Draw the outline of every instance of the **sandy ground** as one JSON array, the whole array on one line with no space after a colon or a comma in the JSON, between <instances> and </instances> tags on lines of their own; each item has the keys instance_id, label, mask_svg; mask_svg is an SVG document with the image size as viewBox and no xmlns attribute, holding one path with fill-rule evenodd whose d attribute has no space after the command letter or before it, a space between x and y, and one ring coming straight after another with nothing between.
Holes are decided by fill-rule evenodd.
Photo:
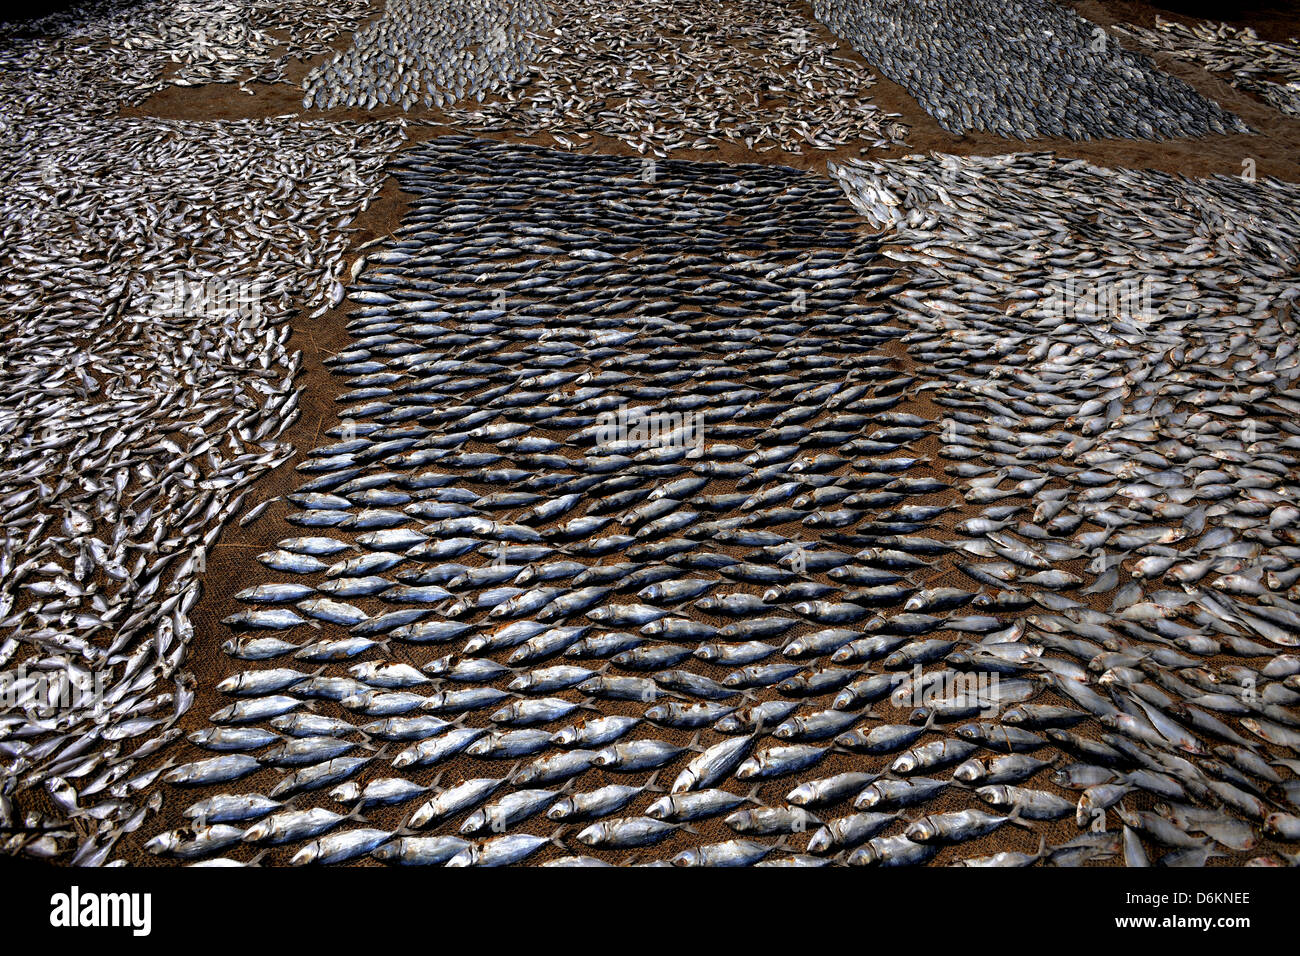
<instances>
[{"instance_id":1,"label":"sandy ground","mask_svg":"<svg viewBox=\"0 0 1300 956\"><path fill-rule=\"evenodd\" d=\"M1300 182L1300 124L1191 65L1157 54L1158 65L1239 115L1260 134L1164 142L1039 140L1023 144L979 132L957 138L941 129L900 87L879 76L871 97L883 110L900 115L911 129L907 147L865 152L872 159L936 150L972 156L1027 150L1049 150L1103 165L1158 169L1192 176L1241 174L1243 159L1254 158L1259 173ZM197 632L188 666L200 682L197 702L181 723L187 733L206 724L207 715L229 702L213 691L215 683L230 672L230 662L218 648L230 633L218 622L241 607L231 596L249 583L249 569L262 570L252 558L285 536L303 532L283 520L291 508L279 500L249 527L228 526L210 556L203 597L193 612ZM231 85L168 88L125 114L199 120L284 116L354 120L406 116L412 143L457 130L439 110L303 111L301 89L288 85L260 86L252 96ZM296 456L253 486L249 505L294 490L304 478L293 469L310 449L328 440L323 433L339 423L335 398L346 386L328 373L321 363L348 345L345 321L354 304L348 303L312 321L302 313L293 320L292 348L303 350L301 418L283 437L300 450ZM860 156L863 144L852 144L835 151L810 151L802 156L776 151L757 153L732 145L708 152L682 151L673 158L740 163L782 164L824 174L827 161ZM390 178L379 197L356 221L351 260L365 241L392 233L407 209L407 198ZM120 855L135 864L158 865L164 862L141 851L144 840L163 829L184 824L179 811L201 796L168 789L165 808L122 844ZM1150 24L1156 12L1171 18L1176 14L1143 3L1084 0L1070 4L1081 14L1102 25L1123 21ZM1006 828L996 834L944 851L938 861L1008 849L1033 851L1036 841L1028 832ZM663 858L691 843L728 839L734 834L718 819L702 823L698 836L681 835L644 853L644 859ZM1300 34L1300 13L1230 23L1255 26L1264 37ZM820 776L862 767L863 758L836 753L817 769ZM619 141L596 136L587 151L628 156L639 154ZM1072 821L1037 827L1054 843L1079 833ZM397 825L410 807L398 809L393 820L381 813L371 815L372 826ZM767 784L764 793L779 799L794 783L781 779ZM170 752L182 761L205 755L185 743ZM548 136L528 139L493 134L492 139L554 145ZM263 770L239 786L254 788L276 775ZM811 4L797 3L822 38L833 39L811 16ZM935 418L937 410L924 401L907 410ZM584 788L610 783L591 771L583 779ZM293 64L288 75L296 82L313 63ZM444 769L444 783L458 779L458 764L452 761ZM271 852L264 863L287 863L287 851ZM684 744L689 735L665 731L661 736ZM549 832L553 827L543 819L541 825L522 828L530 832ZM901 365L910 364L901 346L893 346ZM886 707L881 712L897 720L907 716ZM930 438L925 453L937 452L938 438ZM247 860L252 854L244 847L230 854ZM563 853L558 849L534 857L535 862ZM631 705L614 706L606 712L631 712ZM954 579L934 581L934 585L962 584ZM1148 810L1150 802L1136 801L1135 808ZM351 37L343 37L334 46L347 47ZM930 810L951 809L936 800ZM311 802L327 805L323 792ZM841 44L842 51L872 68ZM426 782L435 775L428 770L419 779ZM873 768L884 758L869 758Z\"/></svg>"}]
</instances>

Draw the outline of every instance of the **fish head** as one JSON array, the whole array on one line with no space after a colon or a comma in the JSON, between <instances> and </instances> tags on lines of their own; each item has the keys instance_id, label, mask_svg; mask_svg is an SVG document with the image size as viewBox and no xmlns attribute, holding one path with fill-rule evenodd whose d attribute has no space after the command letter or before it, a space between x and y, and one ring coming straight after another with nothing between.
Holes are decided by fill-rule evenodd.
<instances>
[{"instance_id":1,"label":"fish head","mask_svg":"<svg viewBox=\"0 0 1300 956\"><path fill-rule=\"evenodd\" d=\"M569 797L565 797L550 806L546 812L546 816L552 820L561 820L566 819L574 813L576 809L573 799Z\"/></svg>"},{"instance_id":2,"label":"fish head","mask_svg":"<svg viewBox=\"0 0 1300 956\"><path fill-rule=\"evenodd\" d=\"M911 823L906 829L904 835L914 843L926 843L934 841L939 835L939 829L930 816L925 816Z\"/></svg>"}]
</instances>

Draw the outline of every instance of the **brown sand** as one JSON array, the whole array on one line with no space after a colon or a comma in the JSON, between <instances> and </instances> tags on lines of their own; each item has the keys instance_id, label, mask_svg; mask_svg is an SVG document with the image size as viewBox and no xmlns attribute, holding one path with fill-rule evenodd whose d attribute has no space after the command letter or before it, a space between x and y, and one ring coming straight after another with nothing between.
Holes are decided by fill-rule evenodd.
<instances>
[{"instance_id":1,"label":"brown sand","mask_svg":"<svg viewBox=\"0 0 1300 956\"><path fill-rule=\"evenodd\" d=\"M908 147L869 151L869 158L887 158L935 150L980 156L1025 150L1050 150L1103 165L1159 169L1191 176L1241 173L1243 158L1256 158L1259 174L1300 181L1300 124L1191 65L1157 54L1156 63L1243 118L1262 134L1164 142L1108 141L1081 143L1055 139L1020 143L977 132L957 138L943 131L901 88L880 76L870 95L881 108L900 115L911 128ZM284 522L291 508L279 500L247 528L228 526L210 555L203 596L193 612L196 634L187 665L199 682L197 701L180 723L186 734L206 725L208 714L230 702L212 688L235 667L218 647L230 634L219 620L242 607L231 596L254 581L269 580L252 556L303 530ZM302 313L292 321L291 347L303 350L301 418L284 436L298 451L294 458L260 480L249 494L249 505L290 492L304 480L293 468L339 423L335 399L347 386L327 372L321 362L350 344L343 325L354 304L347 302L313 322ZM408 127L412 143L457 130L439 110L303 111L297 85L261 86L250 96L231 85L172 87L123 114L199 120L283 116L359 121L401 116L438 125ZM124 839L117 854L138 865L166 864L142 851L144 840L166 828L185 824L180 811L202 795L221 789L267 792L282 772L265 769L231 787L188 792L165 786L166 805L140 831ZM673 157L717 162L782 164L824 174L826 161L859 156L862 143L798 156L778 151L758 153L731 144L712 151L682 151ZM356 220L352 259L361 243L394 232L406 211L408 198L390 178L378 199ZM1037 839L1027 831L1008 827L990 836L942 851L937 862L1006 850L1033 851ZM679 833L666 842L637 854L639 859L664 859L690 845L735 837L719 818L698 824L699 834ZM1123 20L1149 24L1156 9L1144 3L1073 2L1082 15L1104 25ZM882 770L892 758L833 754L817 767L816 777L853 769ZM427 784L440 772L444 784L485 772L482 762L464 758L415 774L414 779ZM414 803L367 814L372 826L398 828ZM1034 826L1054 844L1079 833L1072 820ZM623 143L597 135L586 151L616 155L639 155ZM776 805L797 780L768 781L760 791L765 804ZM592 770L582 776L583 790L628 779ZM181 762L208 755L184 742L169 749L169 758ZM962 808L969 799L950 795L926 805L932 811ZM886 704L876 704L872 710L887 721L905 721L908 713ZM927 583L964 587L970 583L952 569ZM545 818L534 818L517 831L544 834L555 829ZM323 790L300 799L296 806L334 806ZM603 713L640 713L634 703L601 703ZM906 409L934 419L939 410L923 398ZM689 733L656 728L656 736L686 745ZM286 864L292 851L275 849L262 861L267 864ZM690 754L667 766L659 783L669 784ZM501 133L492 139L553 145L548 136L523 139ZM1046 770L1025 784L1063 793L1046 780ZM899 368L912 367L904 348L891 344ZM936 457L938 437L921 442L921 452ZM288 73L295 83L313 64L295 64ZM811 18L811 4L798 5L826 40L830 34ZM411 649L394 647L393 659L413 661ZM553 847L533 857L533 863L564 854ZM614 862L628 859L627 852L593 853ZM1146 796L1128 803L1133 809L1149 809L1152 801ZM246 860L253 854L241 846L227 854ZM945 515L948 528L967 515ZM1069 703L1043 694L1039 702ZM718 679L725 671L716 668L703 671ZM1252 23L1267 37L1268 23ZM1300 16L1293 16L1294 32L1300 33ZM351 43L345 36L333 45L342 48Z\"/></svg>"}]
</instances>

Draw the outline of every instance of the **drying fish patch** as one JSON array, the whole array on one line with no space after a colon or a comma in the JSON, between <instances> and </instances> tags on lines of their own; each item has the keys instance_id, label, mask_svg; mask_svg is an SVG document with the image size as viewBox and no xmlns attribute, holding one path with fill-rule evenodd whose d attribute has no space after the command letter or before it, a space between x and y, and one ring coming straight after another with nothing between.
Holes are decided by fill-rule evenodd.
<instances>
[{"instance_id":1,"label":"drying fish patch","mask_svg":"<svg viewBox=\"0 0 1300 956\"><path fill-rule=\"evenodd\" d=\"M287 349L288 318L302 307L324 307L341 271L347 224L376 192L383 159L403 141L398 127L258 122L219 124L82 118L74 122L32 121L3 145L8 179L0 201L6 273L0 296L5 346L0 367L0 498L5 508L0 556L0 612L6 629L0 651L5 687L3 730L6 780L22 804L30 787L50 788L61 814L93 821L77 852L79 862L102 861L135 813L134 797L158 774L145 766L179 731L171 726L194 700L184 656L194 629L189 617L209 549L252 481L292 454L279 437L298 415L294 378L301 356ZM74 835L60 819L36 813L6 848L45 856L63 852Z\"/></svg>"},{"instance_id":2,"label":"drying fish patch","mask_svg":"<svg viewBox=\"0 0 1300 956\"><path fill-rule=\"evenodd\" d=\"M817 828L813 807L850 798L876 779L850 751L906 751L931 725L867 735L868 705L908 682L908 670L959 644L926 638L975 596L909 585L931 553L896 549L949 507L912 446L931 434L927 420L898 410L917 383L885 349L900 331L885 320L881 288L897 279L830 181L784 168L661 162L646 182L642 163L445 137L402 156L396 169L413 208L393 241L367 255L350 320L355 345L330 363L349 383L332 443L310 453L284 540L264 555L228 624L229 675L219 687L230 700L191 736L195 751L166 778L178 786L206 786L186 815L207 827L167 831L152 844L158 852L199 859L235 846L285 846L274 862L374 860L455 865L620 863L635 849L691 865L822 862L781 838ZM908 766L930 770L975 745L933 734L946 751L916 750ZM685 826L706 821L722 829L716 842L682 850ZM979 633L995 619L963 612L950 626ZM909 614L887 619L875 609L912 598ZM983 693L1024 694L1024 680Z\"/></svg>"},{"instance_id":3,"label":"drying fish patch","mask_svg":"<svg viewBox=\"0 0 1300 956\"><path fill-rule=\"evenodd\" d=\"M1126 50L1106 31L1051 0L938 0L921 4L906 0L814 0L815 16L917 100L948 131L959 134L976 129L1023 141L1043 137L1157 139L1251 132L1238 118L1201 96L1189 84L1161 72L1147 56Z\"/></svg>"},{"instance_id":4,"label":"drying fish patch","mask_svg":"<svg viewBox=\"0 0 1300 956\"><path fill-rule=\"evenodd\" d=\"M368 0L286 0L221 0L215 3L161 2L157 0L91 0L28 23L0 24L0 113L16 121L39 113L56 119L60 112L90 113L102 117L119 103L134 105L171 86L195 86L211 83L273 83L285 81L285 69L291 62L333 52L330 43L341 34L355 29L370 12Z\"/></svg>"},{"instance_id":5,"label":"drying fish patch","mask_svg":"<svg viewBox=\"0 0 1300 956\"><path fill-rule=\"evenodd\" d=\"M1144 28L1130 23L1115 26L1117 32L1179 59L1196 63L1212 73L1222 74L1232 86L1255 94L1278 110L1292 116L1300 116L1300 41L1295 38L1282 42L1261 40L1251 28L1238 29L1223 23L1199 22L1190 26L1176 21L1166 20L1156 15L1154 28Z\"/></svg>"},{"instance_id":6,"label":"drying fish patch","mask_svg":"<svg viewBox=\"0 0 1300 956\"><path fill-rule=\"evenodd\" d=\"M1029 661L1071 705L1046 719L1047 736L1085 766L1065 771L1066 786L1080 790L1079 821L1100 821L1123 792L1145 791L1165 801L1153 812L1117 812L1124 825L1169 851L1169 862L1200 864L1216 854L1255 850L1265 835L1286 840L1295 830L1300 655L1300 485L1300 441L1295 272L1300 238L1300 190L1290 184L1223 177L1195 181L1152 171L1111 170L1040 154L986 158L939 157L891 163L850 162L832 170L870 223L892 227L884 255L909 267L923 288L893 296L910 354L937 381L933 401L943 408L940 452L971 514L955 525L958 567L970 584L1020 592L1039 606L1000 642L978 650L1020 670ZM1099 739L1067 729L1087 718L1104 728ZM1144 860L1142 842L1126 838L1122 850L1131 863Z\"/></svg>"},{"instance_id":7,"label":"drying fish patch","mask_svg":"<svg viewBox=\"0 0 1300 956\"><path fill-rule=\"evenodd\" d=\"M526 71L526 65L538 50L539 34L551 24L548 6L543 0L472 2L468 0L395 0L386 4L383 16L355 36L353 47L312 71L304 80L304 108L369 107L391 104L407 109L417 104L444 107L466 96L482 101L485 95L504 94Z\"/></svg>"},{"instance_id":8,"label":"drying fish patch","mask_svg":"<svg viewBox=\"0 0 1300 956\"><path fill-rule=\"evenodd\" d=\"M304 84L306 107L399 105L406 110L418 104L443 107L458 126L479 131L506 131L525 136L548 134L564 149L587 145L594 133L619 139L641 152L663 157L678 149L710 150L731 142L759 151L831 149L853 142L886 147L903 141L907 127L872 104L868 93L875 79L815 34L814 25L772 0L689 0L595 5L567 0L550 3L469 3L464 0L402 0L388 5L384 17L357 36L354 48L309 75Z\"/></svg>"},{"instance_id":9,"label":"drying fish patch","mask_svg":"<svg viewBox=\"0 0 1300 956\"><path fill-rule=\"evenodd\" d=\"M730 142L761 152L780 149L793 153L836 148L852 142L882 148L903 142L908 127L873 104L869 93L876 79L817 35L811 22L774 0L684 0L592 5L571 0L554 3L553 37L540 48L531 65L530 85L484 107L458 110L454 115L475 130L513 130L525 135L550 134L564 149L580 146L595 133L619 139L641 152L661 157L677 149L711 150Z\"/></svg>"}]
</instances>

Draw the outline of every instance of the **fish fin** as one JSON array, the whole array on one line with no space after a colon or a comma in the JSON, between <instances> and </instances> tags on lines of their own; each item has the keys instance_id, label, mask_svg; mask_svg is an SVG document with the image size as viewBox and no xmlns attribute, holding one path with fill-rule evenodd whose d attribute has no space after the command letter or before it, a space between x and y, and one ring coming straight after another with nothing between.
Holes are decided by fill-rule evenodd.
<instances>
[{"instance_id":1,"label":"fish fin","mask_svg":"<svg viewBox=\"0 0 1300 956\"><path fill-rule=\"evenodd\" d=\"M570 827L566 826L560 826L549 838L549 842L566 851L569 851L569 847L563 842L563 836Z\"/></svg>"},{"instance_id":2,"label":"fish fin","mask_svg":"<svg viewBox=\"0 0 1300 956\"><path fill-rule=\"evenodd\" d=\"M1012 809L1008 816L1007 822L1033 832L1038 832L1032 822L1021 819L1022 804L1017 803Z\"/></svg>"},{"instance_id":3,"label":"fish fin","mask_svg":"<svg viewBox=\"0 0 1300 956\"><path fill-rule=\"evenodd\" d=\"M344 819L365 823L369 822L367 817L363 815L361 807L359 806L344 817Z\"/></svg>"},{"instance_id":4,"label":"fish fin","mask_svg":"<svg viewBox=\"0 0 1300 956\"><path fill-rule=\"evenodd\" d=\"M703 749L700 744L701 731L697 730L692 737L690 742L687 746L687 749L697 752L703 752Z\"/></svg>"},{"instance_id":5,"label":"fish fin","mask_svg":"<svg viewBox=\"0 0 1300 956\"><path fill-rule=\"evenodd\" d=\"M656 770L647 781L643 788L646 791L658 793L664 793L668 792L666 788L657 784L656 781L661 771Z\"/></svg>"},{"instance_id":6,"label":"fish fin","mask_svg":"<svg viewBox=\"0 0 1300 956\"><path fill-rule=\"evenodd\" d=\"M759 783L753 785L748 793L744 798L745 801L759 805L763 805L762 801L757 798L763 784Z\"/></svg>"},{"instance_id":7,"label":"fish fin","mask_svg":"<svg viewBox=\"0 0 1300 956\"><path fill-rule=\"evenodd\" d=\"M696 828L688 823L679 824L679 829L683 830L694 835L698 836L701 832Z\"/></svg>"},{"instance_id":8,"label":"fish fin","mask_svg":"<svg viewBox=\"0 0 1300 956\"><path fill-rule=\"evenodd\" d=\"M505 777L506 782L512 782L515 776L524 762L522 759L516 762L507 773Z\"/></svg>"}]
</instances>

